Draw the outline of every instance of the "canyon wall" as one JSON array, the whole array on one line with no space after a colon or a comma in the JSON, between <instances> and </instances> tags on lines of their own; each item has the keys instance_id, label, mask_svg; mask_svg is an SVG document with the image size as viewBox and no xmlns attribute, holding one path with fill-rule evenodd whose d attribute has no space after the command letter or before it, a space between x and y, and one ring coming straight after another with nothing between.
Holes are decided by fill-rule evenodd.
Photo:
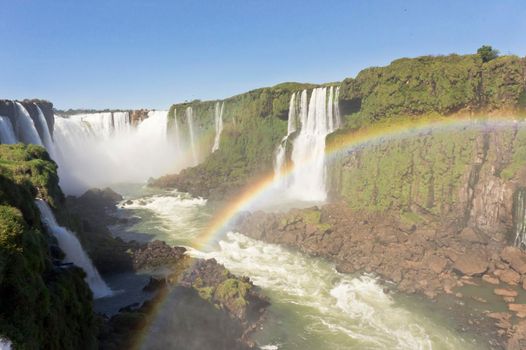
<instances>
[{"instance_id":1,"label":"canyon wall","mask_svg":"<svg viewBox=\"0 0 526 350\"><path fill-rule=\"evenodd\" d=\"M97 348L97 321L92 309L92 294L84 279L85 274L81 269L70 265L62 265L61 261L64 256L55 239L46 232L41 223L40 213L34 203L36 197L42 198L54 206L60 206L63 200L63 195L58 185L57 168L43 148L33 145L0 145L0 331L0 337L10 339L16 348L33 349L46 348L93 349Z\"/></svg>"}]
</instances>

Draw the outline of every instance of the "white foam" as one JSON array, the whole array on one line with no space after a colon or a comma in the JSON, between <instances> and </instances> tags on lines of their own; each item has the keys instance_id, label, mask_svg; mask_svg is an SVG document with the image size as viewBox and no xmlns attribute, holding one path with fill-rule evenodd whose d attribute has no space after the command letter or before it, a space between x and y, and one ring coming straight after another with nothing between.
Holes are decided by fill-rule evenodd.
<instances>
[{"instance_id":1,"label":"white foam","mask_svg":"<svg viewBox=\"0 0 526 350\"><path fill-rule=\"evenodd\" d=\"M359 344L358 348L379 348L400 349L467 348L467 344L442 327L435 324L430 320L397 306L392 297L384 293L382 288L372 276L353 277L338 273L331 264L290 251L279 246L254 240L235 232L229 232L224 239L219 242L219 250L207 253L189 248L189 254L195 257L215 259L236 274L249 276L255 284L271 292L273 300L301 306L301 316L308 324L306 331L322 334L330 333L334 336L351 338L353 343Z\"/></svg>"}]
</instances>

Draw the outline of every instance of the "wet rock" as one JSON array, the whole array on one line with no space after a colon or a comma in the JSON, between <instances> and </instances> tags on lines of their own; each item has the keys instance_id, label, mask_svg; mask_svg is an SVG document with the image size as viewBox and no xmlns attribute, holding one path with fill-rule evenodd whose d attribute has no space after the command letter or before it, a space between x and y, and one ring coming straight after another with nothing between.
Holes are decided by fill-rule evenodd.
<instances>
[{"instance_id":1,"label":"wet rock","mask_svg":"<svg viewBox=\"0 0 526 350\"><path fill-rule=\"evenodd\" d=\"M520 281L520 275L516 272L512 270L509 269L505 270L501 270L499 269L494 272L495 275L498 276L501 281L508 284L513 286L517 285Z\"/></svg>"},{"instance_id":2,"label":"wet rock","mask_svg":"<svg viewBox=\"0 0 526 350\"><path fill-rule=\"evenodd\" d=\"M140 248L133 252L133 263L136 269L153 269L163 267L172 266L180 262L186 251L186 249L182 247L171 247L163 241L155 240Z\"/></svg>"},{"instance_id":3,"label":"wet rock","mask_svg":"<svg viewBox=\"0 0 526 350\"><path fill-rule=\"evenodd\" d=\"M499 283L499 279L495 277L491 277L493 276L486 274L482 276L482 280L489 284L498 285Z\"/></svg>"},{"instance_id":4,"label":"wet rock","mask_svg":"<svg viewBox=\"0 0 526 350\"><path fill-rule=\"evenodd\" d=\"M511 314L504 312L497 312L493 313L489 313L487 316L490 318L497 320L498 322L496 323L497 327L504 329L508 329L512 327L511 320Z\"/></svg>"},{"instance_id":5,"label":"wet rock","mask_svg":"<svg viewBox=\"0 0 526 350\"><path fill-rule=\"evenodd\" d=\"M517 313L526 314L526 304L515 304L511 303L513 304L508 304L508 308L509 310Z\"/></svg>"},{"instance_id":6,"label":"wet rock","mask_svg":"<svg viewBox=\"0 0 526 350\"><path fill-rule=\"evenodd\" d=\"M518 296L518 292L513 290L501 288L498 288L494 289L494 294L499 296L508 297L514 297Z\"/></svg>"}]
</instances>

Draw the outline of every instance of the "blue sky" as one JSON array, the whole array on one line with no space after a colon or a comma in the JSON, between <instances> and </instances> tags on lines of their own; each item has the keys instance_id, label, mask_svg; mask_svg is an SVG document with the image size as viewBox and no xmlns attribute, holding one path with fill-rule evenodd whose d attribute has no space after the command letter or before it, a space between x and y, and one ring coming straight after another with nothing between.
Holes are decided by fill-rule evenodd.
<instances>
[{"instance_id":1,"label":"blue sky","mask_svg":"<svg viewBox=\"0 0 526 350\"><path fill-rule=\"evenodd\" d=\"M285 81L318 82L336 81L351 76L368 66L385 65L394 59L429 54L471 53L484 43L492 45L503 53L526 55L526 1L522 0L409 0L405 1L373 0L352 1L220 0L202 1L118 0L0 0L0 98L43 98L51 100L59 108L81 107L100 108L166 108L172 103L186 100L223 98L258 87L269 86Z\"/></svg>"}]
</instances>

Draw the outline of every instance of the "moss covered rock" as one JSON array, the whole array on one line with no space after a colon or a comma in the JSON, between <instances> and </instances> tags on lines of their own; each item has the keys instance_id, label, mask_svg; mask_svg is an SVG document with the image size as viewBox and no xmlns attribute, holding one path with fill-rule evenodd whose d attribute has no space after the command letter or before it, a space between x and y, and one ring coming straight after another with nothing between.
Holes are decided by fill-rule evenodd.
<instances>
[{"instance_id":1,"label":"moss covered rock","mask_svg":"<svg viewBox=\"0 0 526 350\"><path fill-rule=\"evenodd\" d=\"M84 279L84 271L75 267L62 268L54 265L49 246L55 240L45 232L40 222L40 215L34 203L35 196L46 199L50 204L58 205L63 197L57 181L56 167L43 148L31 145L27 146L20 145L0 145L0 335L11 340L16 348L27 349L97 349L97 324L92 308L92 294Z\"/></svg>"}]
</instances>

